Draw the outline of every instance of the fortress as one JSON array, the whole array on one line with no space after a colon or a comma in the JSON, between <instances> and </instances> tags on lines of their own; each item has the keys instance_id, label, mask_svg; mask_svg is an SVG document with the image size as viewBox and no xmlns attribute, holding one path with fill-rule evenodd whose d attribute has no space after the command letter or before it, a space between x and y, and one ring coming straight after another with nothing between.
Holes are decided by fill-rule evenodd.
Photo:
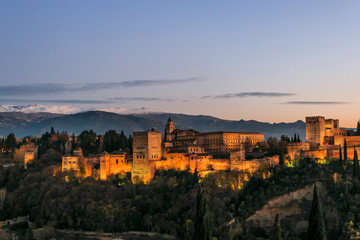
<instances>
[{"instance_id":1,"label":"fortress","mask_svg":"<svg viewBox=\"0 0 360 240\"><path fill-rule=\"evenodd\" d=\"M169 116L165 129L163 139L161 132L155 131L133 132L133 154L119 153L103 153L98 155L83 157L81 151L74 151L74 155L65 155L62 159L62 170L65 171L71 170L82 171L85 176L94 176L104 180L112 174L116 174L122 172L131 172L133 182L149 182L154 176L156 170L160 169L164 170L169 169L189 170L193 172L197 171L201 174L205 174L210 171L225 170L241 170L253 172L260 168L260 166L272 166L278 164L279 160L278 156L249 161L245 161L245 152L243 145L247 143L254 144L264 141L264 135L259 133L239 132L209 132L201 133L194 130L184 130L176 129L174 124Z\"/></svg>"},{"instance_id":2,"label":"fortress","mask_svg":"<svg viewBox=\"0 0 360 240\"><path fill-rule=\"evenodd\" d=\"M352 130L348 130L340 128L338 119L326 119L322 116L317 116L313 117L306 117L306 142L296 143L290 143L287 147L290 160L292 160L305 157L322 159L329 158L340 158L340 148L342 148L342 153L343 151L345 140L348 148L347 153L349 158L353 158L355 148L359 153L360 147L360 136L356 135Z\"/></svg>"}]
</instances>

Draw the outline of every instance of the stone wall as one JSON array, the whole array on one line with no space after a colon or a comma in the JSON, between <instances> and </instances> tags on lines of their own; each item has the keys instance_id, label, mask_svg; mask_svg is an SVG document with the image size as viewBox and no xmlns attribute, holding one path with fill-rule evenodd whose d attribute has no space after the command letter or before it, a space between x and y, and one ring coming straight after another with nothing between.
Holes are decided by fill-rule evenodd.
<instances>
[{"instance_id":1,"label":"stone wall","mask_svg":"<svg viewBox=\"0 0 360 240\"><path fill-rule=\"evenodd\" d=\"M360 146L360 136L346 136L338 135L334 137L334 145L341 145L343 148L344 144L344 140L346 139L346 142L348 147L355 146Z\"/></svg>"},{"instance_id":2,"label":"stone wall","mask_svg":"<svg viewBox=\"0 0 360 240\"><path fill-rule=\"evenodd\" d=\"M79 171L79 164L78 166L79 157L77 156L66 156L66 155L62 157L62 171L71 171L69 170Z\"/></svg>"},{"instance_id":3,"label":"stone wall","mask_svg":"<svg viewBox=\"0 0 360 240\"><path fill-rule=\"evenodd\" d=\"M310 150L310 144L306 142L302 142L298 143L289 143L287 146L288 155L291 161L292 160L299 159L301 151L306 151Z\"/></svg>"}]
</instances>

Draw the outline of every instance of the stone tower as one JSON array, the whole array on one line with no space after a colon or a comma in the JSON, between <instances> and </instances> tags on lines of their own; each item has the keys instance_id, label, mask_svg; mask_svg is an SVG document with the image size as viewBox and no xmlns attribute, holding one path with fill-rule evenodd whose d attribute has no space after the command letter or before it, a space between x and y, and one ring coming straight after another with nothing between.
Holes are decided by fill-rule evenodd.
<instances>
[{"instance_id":1,"label":"stone tower","mask_svg":"<svg viewBox=\"0 0 360 240\"><path fill-rule=\"evenodd\" d=\"M173 139L171 135L171 133L175 130L175 126L172 120L171 121L171 117L169 116L165 129L165 135L164 140L167 141L172 141Z\"/></svg>"},{"instance_id":2,"label":"stone tower","mask_svg":"<svg viewBox=\"0 0 360 240\"><path fill-rule=\"evenodd\" d=\"M161 132L151 131L145 132L133 132L133 158L132 177L133 181L141 181L145 183L150 181L153 177L155 172L155 161L161 160L162 155L161 146L162 143L161 138Z\"/></svg>"},{"instance_id":3,"label":"stone tower","mask_svg":"<svg viewBox=\"0 0 360 240\"><path fill-rule=\"evenodd\" d=\"M315 117L306 117L306 141L310 143L316 143L320 145L322 145L324 144L325 130L325 118L321 116L317 116Z\"/></svg>"}]
</instances>

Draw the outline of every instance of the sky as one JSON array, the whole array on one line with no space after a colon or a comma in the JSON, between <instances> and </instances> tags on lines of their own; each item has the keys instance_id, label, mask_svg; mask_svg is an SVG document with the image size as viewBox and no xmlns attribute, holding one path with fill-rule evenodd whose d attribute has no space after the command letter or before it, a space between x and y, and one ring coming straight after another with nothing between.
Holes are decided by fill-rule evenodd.
<instances>
[{"instance_id":1,"label":"sky","mask_svg":"<svg viewBox=\"0 0 360 240\"><path fill-rule=\"evenodd\" d=\"M306 116L322 116L339 119L342 127L355 127L360 115L360 1L264 1L214 1L210 0L194 1L189 0L175 1L161 0L103 1L82 0L76 1L0 1L0 104L20 105L35 104L69 105L77 107L107 109L148 109L161 112L210 115L231 120L250 119L268 122L289 122L304 120Z\"/></svg>"}]
</instances>

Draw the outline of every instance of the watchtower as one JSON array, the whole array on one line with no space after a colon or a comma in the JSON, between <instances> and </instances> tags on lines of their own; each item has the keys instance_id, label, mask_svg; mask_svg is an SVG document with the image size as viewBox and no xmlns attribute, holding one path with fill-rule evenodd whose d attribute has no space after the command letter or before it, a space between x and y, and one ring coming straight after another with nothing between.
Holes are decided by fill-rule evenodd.
<instances>
[{"instance_id":1,"label":"watchtower","mask_svg":"<svg viewBox=\"0 0 360 240\"><path fill-rule=\"evenodd\" d=\"M320 145L323 145L324 143L325 131L325 118L321 116L316 116L314 117L306 117L306 141L310 143L316 143Z\"/></svg>"},{"instance_id":2,"label":"watchtower","mask_svg":"<svg viewBox=\"0 0 360 240\"><path fill-rule=\"evenodd\" d=\"M162 155L161 148L162 141L161 140L161 132L153 131L149 131L145 132L133 132L133 156L132 179L138 181L148 182L153 178L154 172L153 166L155 161L161 160Z\"/></svg>"}]
</instances>

